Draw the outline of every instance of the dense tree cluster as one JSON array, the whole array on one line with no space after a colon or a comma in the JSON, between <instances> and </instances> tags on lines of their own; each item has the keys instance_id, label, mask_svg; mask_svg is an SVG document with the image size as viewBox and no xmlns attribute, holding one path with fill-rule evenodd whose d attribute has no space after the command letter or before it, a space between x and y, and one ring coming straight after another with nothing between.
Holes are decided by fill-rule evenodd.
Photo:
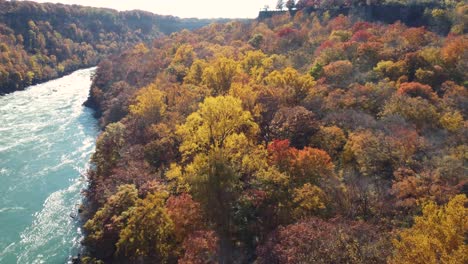
<instances>
[{"instance_id":1,"label":"dense tree cluster","mask_svg":"<svg viewBox=\"0 0 468 264\"><path fill-rule=\"evenodd\" d=\"M287 13L260 21L213 24L193 32L183 31L155 40L152 46L140 44L101 63L98 68L88 103L100 111L103 131L98 140L90 172L84 243L89 251L84 263L312 263L466 263L467 209L467 86L468 37L456 30L446 36L440 36L424 28L411 28L399 23L388 25L361 21L355 17L308 14L299 11L293 18ZM468 7L460 4L450 12Z\"/></svg>"},{"instance_id":2,"label":"dense tree cluster","mask_svg":"<svg viewBox=\"0 0 468 264\"><path fill-rule=\"evenodd\" d=\"M459 33L467 33L466 20L466 9L464 0L289 0L285 3L284 1L280 0L277 5L277 9L282 11L285 6L292 15L299 11L308 13L315 12L321 12L328 15L336 16L339 14L347 15L351 14L355 15L359 15L370 21L382 21L386 23L392 23L399 21L416 27L423 26L429 28L434 32L444 35L451 31ZM270 11L266 10L262 12L260 17L271 17L276 11Z\"/></svg>"},{"instance_id":3,"label":"dense tree cluster","mask_svg":"<svg viewBox=\"0 0 468 264\"><path fill-rule=\"evenodd\" d=\"M323 8L328 8L348 6L365 5L380 5L391 4L414 5L431 4L436 5L453 6L464 1L462 0L289 0L289 5L293 8L301 9L306 7Z\"/></svg>"},{"instance_id":4,"label":"dense tree cluster","mask_svg":"<svg viewBox=\"0 0 468 264\"><path fill-rule=\"evenodd\" d=\"M147 42L164 34L168 34L186 28L192 29L208 24L209 20L182 20L174 17L154 15L148 12L138 11L118 12L114 10L56 4L40 4L33 2L0 0L0 94L22 89L26 86L58 77L77 69L96 65L101 59L114 53L122 51L140 42Z\"/></svg>"}]
</instances>

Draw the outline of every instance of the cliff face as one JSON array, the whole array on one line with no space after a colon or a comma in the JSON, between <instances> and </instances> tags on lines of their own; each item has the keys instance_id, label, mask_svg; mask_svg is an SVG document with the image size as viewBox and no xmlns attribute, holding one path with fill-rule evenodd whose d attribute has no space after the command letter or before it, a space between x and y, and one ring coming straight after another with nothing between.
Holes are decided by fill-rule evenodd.
<instances>
[{"instance_id":1,"label":"cliff face","mask_svg":"<svg viewBox=\"0 0 468 264\"><path fill-rule=\"evenodd\" d=\"M443 6L435 4L415 4L411 5L391 4L385 5L367 5L343 6L327 9L323 8L307 7L302 9L306 14L316 13L321 16L327 11L332 18L341 15L350 15L371 22L381 22L389 24L399 21L411 27L432 26L430 18L427 14L425 10L432 10L437 8L444 9ZM260 11L257 19L262 20L267 19L277 15L281 15L290 12L293 16L300 10L282 11L275 10L273 11ZM446 25L441 25L439 24L437 29L438 33L445 35L450 31L451 24L448 20Z\"/></svg>"},{"instance_id":2,"label":"cliff face","mask_svg":"<svg viewBox=\"0 0 468 264\"><path fill-rule=\"evenodd\" d=\"M386 23L393 23L399 21L409 26L414 27L425 26L429 24L429 20L425 14L425 9L433 9L439 7L439 6L431 4L424 5L371 5L361 6L354 8L349 8L349 11L351 14L355 13L360 15L364 19L370 21L380 21Z\"/></svg>"}]
</instances>

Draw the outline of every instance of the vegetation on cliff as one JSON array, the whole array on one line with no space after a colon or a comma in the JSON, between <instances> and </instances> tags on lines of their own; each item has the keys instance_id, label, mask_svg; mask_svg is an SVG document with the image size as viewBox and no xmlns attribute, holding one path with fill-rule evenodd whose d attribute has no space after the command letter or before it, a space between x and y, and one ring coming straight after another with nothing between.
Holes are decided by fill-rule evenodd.
<instances>
[{"instance_id":1,"label":"vegetation on cliff","mask_svg":"<svg viewBox=\"0 0 468 264\"><path fill-rule=\"evenodd\" d=\"M89 256L82 258L85 263L438 263L466 263L467 209L467 82L468 41L465 24L456 24L449 35L441 36L423 27L408 27L401 23L387 24L365 22L354 16L336 16L298 11L292 18L288 13L259 21L213 24L193 32L183 31L155 40L151 46L140 44L99 64L88 103L100 110L100 122L104 130L98 140L89 176L90 186L87 192L85 240ZM460 3L442 12L466 18L467 4Z\"/></svg>"},{"instance_id":2,"label":"vegetation on cliff","mask_svg":"<svg viewBox=\"0 0 468 264\"><path fill-rule=\"evenodd\" d=\"M0 0L0 94L22 89L27 86L61 76L79 68L94 66L103 58L129 48L139 42L149 42L153 39L185 28L192 29L208 24L210 20L202 20L190 19L184 20L168 16L161 16L142 11L135 11L119 12L109 9L96 8L55 4L42 4L24 1L10 1Z\"/></svg>"}]
</instances>

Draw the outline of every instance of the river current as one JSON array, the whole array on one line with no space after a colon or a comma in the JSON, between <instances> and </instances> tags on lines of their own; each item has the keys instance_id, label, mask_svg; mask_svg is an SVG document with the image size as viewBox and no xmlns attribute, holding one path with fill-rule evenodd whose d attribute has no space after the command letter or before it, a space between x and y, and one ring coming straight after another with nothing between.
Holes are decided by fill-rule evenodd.
<instances>
[{"instance_id":1,"label":"river current","mask_svg":"<svg viewBox=\"0 0 468 264\"><path fill-rule=\"evenodd\" d=\"M92 75L95 68L77 71L65 77L34 86L22 91L0 96L0 264L52 263L67 263L73 255L78 253L82 234L76 217L78 206L82 199L81 191L86 185L85 173L91 153L94 151L95 141L98 131L97 121L92 117L92 111L82 105L88 96Z\"/></svg>"}]
</instances>

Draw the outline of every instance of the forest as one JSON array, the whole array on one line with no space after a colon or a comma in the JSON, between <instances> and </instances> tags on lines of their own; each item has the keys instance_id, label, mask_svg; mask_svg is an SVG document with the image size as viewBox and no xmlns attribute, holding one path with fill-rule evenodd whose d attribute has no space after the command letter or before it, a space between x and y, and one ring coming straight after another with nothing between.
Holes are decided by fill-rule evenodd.
<instances>
[{"instance_id":1,"label":"forest","mask_svg":"<svg viewBox=\"0 0 468 264\"><path fill-rule=\"evenodd\" d=\"M103 131L98 139L86 193L87 201L82 208L87 254L81 258L82 263L410 263L468 263L467 155L468 75L468 5L463 1L446 1L444 8L434 7L425 11L430 25L412 28L400 22L389 24L364 21L361 17L299 11L294 14L285 13L266 19L243 22L216 23L194 31L185 30L155 39L151 45L140 43L120 54L109 57L99 64L87 104L96 109ZM448 34L440 34L437 29L443 22L450 25Z\"/></svg>"},{"instance_id":2,"label":"forest","mask_svg":"<svg viewBox=\"0 0 468 264\"><path fill-rule=\"evenodd\" d=\"M193 29L209 24L212 20L184 19L168 16L162 16L142 11L133 11L119 12L109 9L65 5L59 4L42 4L26 1L10 1L0 0L0 94L23 89L27 86L56 78L81 68L95 66L104 58L112 54L121 52L140 42L151 43L152 39L186 28Z\"/></svg>"}]
</instances>

